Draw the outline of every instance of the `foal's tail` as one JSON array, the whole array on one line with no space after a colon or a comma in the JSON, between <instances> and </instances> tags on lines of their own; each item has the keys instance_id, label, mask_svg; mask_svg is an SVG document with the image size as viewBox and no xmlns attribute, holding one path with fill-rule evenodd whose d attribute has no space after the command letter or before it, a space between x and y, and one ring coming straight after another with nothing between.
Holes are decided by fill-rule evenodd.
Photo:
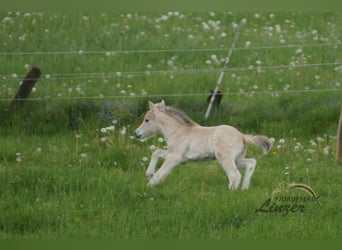
<instances>
[{"instance_id":1,"label":"foal's tail","mask_svg":"<svg viewBox=\"0 0 342 250\"><path fill-rule=\"evenodd\" d=\"M272 147L272 142L268 137L261 135L244 135L243 134L245 143L250 143L259 146L261 146L263 149L264 154L268 154Z\"/></svg>"}]
</instances>

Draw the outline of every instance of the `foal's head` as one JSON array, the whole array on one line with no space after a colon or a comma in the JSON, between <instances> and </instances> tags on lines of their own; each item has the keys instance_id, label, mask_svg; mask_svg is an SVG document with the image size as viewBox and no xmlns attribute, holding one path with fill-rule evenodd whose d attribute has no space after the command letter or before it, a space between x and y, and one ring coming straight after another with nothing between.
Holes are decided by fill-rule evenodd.
<instances>
[{"instance_id":1,"label":"foal's head","mask_svg":"<svg viewBox=\"0 0 342 250\"><path fill-rule=\"evenodd\" d=\"M165 107L165 104L163 100L161 103L153 104L153 103L149 101L149 111L147 111L144 117L144 119L140 126L136 129L135 134L135 135L138 139L145 140L155 135L160 132L160 127L156 119L156 113L160 108Z\"/></svg>"},{"instance_id":2,"label":"foal's head","mask_svg":"<svg viewBox=\"0 0 342 250\"><path fill-rule=\"evenodd\" d=\"M143 123L139 127L135 132L136 137L142 140L146 140L156 134L163 131L166 132L166 129L168 132L172 131L177 130L181 127L191 127L199 125L192 120L186 115L182 112L175 108L168 106L166 106L163 100L159 103L154 104L149 101L149 111L145 115ZM166 134L163 135L166 136Z\"/></svg>"}]
</instances>

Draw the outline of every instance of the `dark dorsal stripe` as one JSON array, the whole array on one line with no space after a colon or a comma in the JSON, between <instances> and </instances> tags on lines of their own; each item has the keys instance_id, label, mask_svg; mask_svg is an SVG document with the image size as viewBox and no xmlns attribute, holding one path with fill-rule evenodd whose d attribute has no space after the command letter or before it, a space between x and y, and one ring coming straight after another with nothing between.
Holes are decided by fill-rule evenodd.
<instances>
[{"instance_id":1,"label":"dark dorsal stripe","mask_svg":"<svg viewBox=\"0 0 342 250\"><path fill-rule=\"evenodd\" d=\"M180 121L184 124L188 126L192 126L199 125L195 122L185 114L181 111L173 107L169 106L165 106L165 113L175 118Z\"/></svg>"}]
</instances>

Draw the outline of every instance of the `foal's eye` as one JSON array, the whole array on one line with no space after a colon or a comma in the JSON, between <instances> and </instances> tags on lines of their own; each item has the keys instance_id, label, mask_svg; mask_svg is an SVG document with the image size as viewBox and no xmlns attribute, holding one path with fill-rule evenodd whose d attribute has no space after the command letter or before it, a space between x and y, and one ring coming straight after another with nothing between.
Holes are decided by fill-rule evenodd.
<instances>
[{"instance_id":1,"label":"foal's eye","mask_svg":"<svg viewBox=\"0 0 342 250\"><path fill-rule=\"evenodd\" d=\"M149 121L149 119L145 119L145 122L148 123Z\"/></svg>"}]
</instances>

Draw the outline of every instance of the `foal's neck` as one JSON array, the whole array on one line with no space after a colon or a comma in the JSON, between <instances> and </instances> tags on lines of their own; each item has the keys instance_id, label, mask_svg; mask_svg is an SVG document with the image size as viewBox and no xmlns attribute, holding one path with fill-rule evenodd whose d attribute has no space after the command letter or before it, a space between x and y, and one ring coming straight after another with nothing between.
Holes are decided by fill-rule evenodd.
<instances>
[{"instance_id":1,"label":"foal's neck","mask_svg":"<svg viewBox=\"0 0 342 250\"><path fill-rule=\"evenodd\" d=\"M161 119L159 120L161 128L161 131L166 141L167 142L171 135L175 133L188 127L175 119L164 114L163 119ZM164 118L165 115L165 120Z\"/></svg>"}]
</instances>

